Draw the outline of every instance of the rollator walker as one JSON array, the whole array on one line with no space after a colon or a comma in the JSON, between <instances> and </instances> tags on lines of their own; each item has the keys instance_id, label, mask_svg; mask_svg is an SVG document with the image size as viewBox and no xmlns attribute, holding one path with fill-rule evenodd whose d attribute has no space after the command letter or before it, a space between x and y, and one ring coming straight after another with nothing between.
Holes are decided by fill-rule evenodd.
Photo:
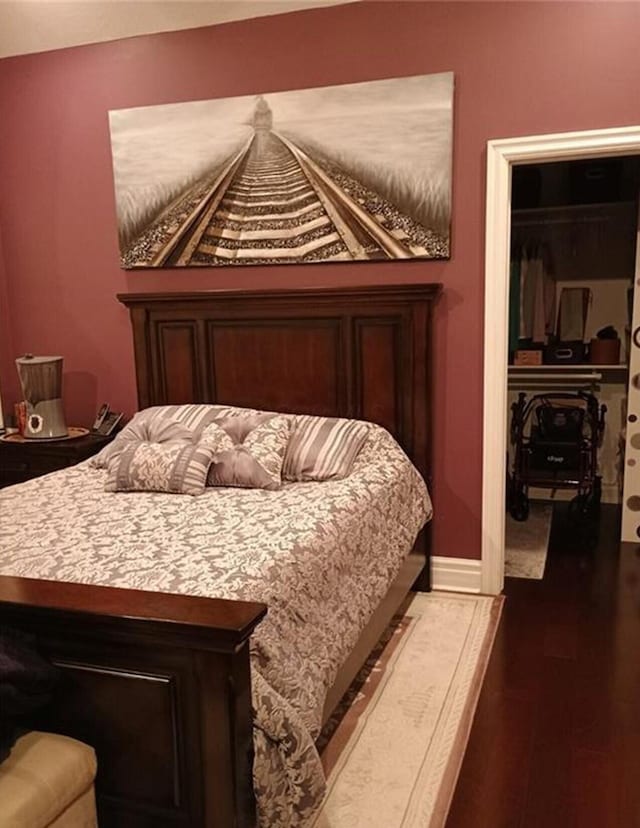
<instances>
[{"instance_id":1,"label":"rollator walker","mask_svg":"<svg viewBox=\"0 0 640 828\"><path fill-rule=\"evenodd\" d=\"M606 405L600 405L597 398L590 392L537 394L527 399L527 394L521 391L517 402L512 403L511 440L514 447L514 458L508 493L509 514L518 521L526 521L529 513L529 487L576 490L576 495L571 504L571 510L581 515L592 515L598 512L601 499L601 478L598 474L598 449L602 442L605 424Z\"/></svg>"}]
</instances>

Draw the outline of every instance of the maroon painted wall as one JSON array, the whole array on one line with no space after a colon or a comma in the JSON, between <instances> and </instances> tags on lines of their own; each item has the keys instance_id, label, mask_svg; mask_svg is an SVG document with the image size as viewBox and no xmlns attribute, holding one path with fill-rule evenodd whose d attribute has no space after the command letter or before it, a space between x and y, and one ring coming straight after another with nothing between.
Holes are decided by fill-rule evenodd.
<instances>
[{"instance_id":1,"label":"maroon painted wall","mask_svg":"<svg viewBox=\"0 0 640 828\"><path fill-rule=\"evenodd\" d=\"M13 327L9 303L7 274L5 264L2 237L2 228L0 224L0 379L0 391L2 392L3 410L8 412L12 407L11 403L19 396L19 382L15 368L13 338L12 331ZM5 414L5 425L8 424L8 418Z\"/></svg>"},{"instance_id":2,"label":"maroon painted wall","mask_svg":"<svg viewBox=\"0 0 640 828\"><path fill-rule=\"evenodd\" d=\"M15 355L27 350L65 355L65 398L71 424L87 424L102 399L130 413L135 407L133 360L128 315L114 298L118 291L320 285L442 280L446 290L437 314L437 358L435 398L435 554L475 558L480 552L485 141L493 138L639 124L640 4L607 2L567 3L430 3L402 1L353 4L202 29L151 36L0 61L0 213L12 338L2 326L0 346ZM118 265L107 110L119 108L444 71L455 72L455 100L453 250L449 261L125 273ZM2 388L16 388L6 357L0 364Z\"/></svg>"}]
</instances>

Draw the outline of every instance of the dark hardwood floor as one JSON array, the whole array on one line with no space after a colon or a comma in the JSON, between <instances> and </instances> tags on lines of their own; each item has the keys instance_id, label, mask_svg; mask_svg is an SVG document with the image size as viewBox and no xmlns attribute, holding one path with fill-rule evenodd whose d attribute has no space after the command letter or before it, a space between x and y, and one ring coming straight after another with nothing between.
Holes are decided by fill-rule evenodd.
<instances>
[{"instance_id":1,"label":"dark hardwood floor","mask_svg":"<svg viewBox=\"0 0 640 828\"><path fill-rule=\"evenodd\" d=\"M504 609L446 828L640 828L640 545L619 545L619 508L603 505L598 526L578 528L567 516L564 504L556 506L544 580L506 579Z\"/></svg>"}]
</instances>

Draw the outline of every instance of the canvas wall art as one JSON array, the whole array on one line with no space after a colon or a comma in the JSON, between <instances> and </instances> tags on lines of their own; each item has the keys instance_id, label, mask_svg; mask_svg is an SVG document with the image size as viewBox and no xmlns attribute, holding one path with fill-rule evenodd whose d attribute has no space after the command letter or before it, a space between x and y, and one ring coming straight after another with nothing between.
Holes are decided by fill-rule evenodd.
<instances>
[{"instance_id":1,"label":"canvas wall art","mask_svg":"<svg viewBox=\"0 0 640 828\"><path fill-rule=\"evenodd\" d=\"M154 268L449 257L450 236L453 102L453 73L442 73L292 91L121 110L109 112L121 263L124 268Z\"/></svg>"}]
</instances>

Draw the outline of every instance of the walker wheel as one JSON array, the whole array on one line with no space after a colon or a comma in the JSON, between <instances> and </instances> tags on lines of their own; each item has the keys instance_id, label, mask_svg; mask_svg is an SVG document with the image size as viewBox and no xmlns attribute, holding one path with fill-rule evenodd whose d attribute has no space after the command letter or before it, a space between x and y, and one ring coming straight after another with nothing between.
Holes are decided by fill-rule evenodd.
<instances>
[{"instance_id":1,"label":"walker wheel","mask_svg":"<svg viewBox=\"0 0 640 828\"><path fill-rule=\"evenodd\" d=\"M593 508L597 511L599 511L602 495L602 479L600 475L598 475L594 478L594 482L592 492L592 500Z\"/></svg>"},{"instance_id":2,"label":"walker wheel","mask_svg":"<svg viewBox=\"0 0 640 828\"><path fill-rule=\"evenodd\" d=\"M594 486L590 492L577 495L569 504L569 512L575 518L594 518L598 515L600 508L601 491L598 487Z\"/></svg>"},{"instance_id":3,"label":"walker wheel","mask_svg":"<svg viewBox=\"0 0 640 828\"><path fill-rule=\"evenodd\" d=\"M509 512L515 521L522 522L526 521L529 515L529 498L524 492L520 491L513 494Z\"/></svg>"}]
</instances>

